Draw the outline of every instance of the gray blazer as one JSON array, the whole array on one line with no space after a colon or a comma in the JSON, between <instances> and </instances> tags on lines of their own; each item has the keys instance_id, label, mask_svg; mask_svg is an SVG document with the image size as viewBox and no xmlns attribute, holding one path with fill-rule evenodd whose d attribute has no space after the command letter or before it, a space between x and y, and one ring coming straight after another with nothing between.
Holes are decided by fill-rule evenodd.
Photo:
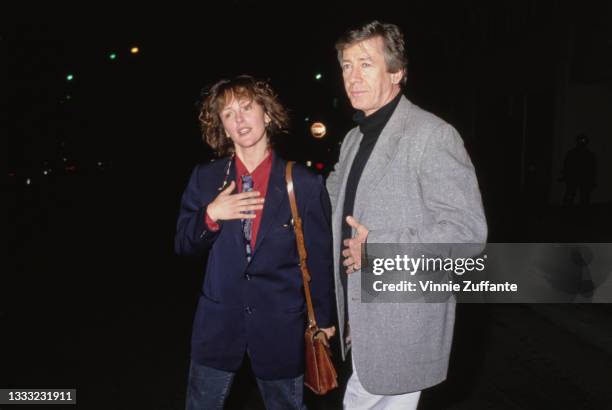
<instances>
[{"instance_id":1,"label":"gray blazer","mask_svg":"<svg viewBox=\"0 0 612 410\"><path fill-rule=\"evenodd\" d=\"M357 189L353 216L369 229L367 243L481 243L483 248L487 234L487 226L474 168L457 131L450 125L434 115L421 109L402 96L400 102L383 130L367 163ZM451 346L455 315L455 303L361 303L361 272L357 271L348 277L348 301L353 359L360 381L367 390L375 394L399 394L418 391L442 382L446 378ZM342 355L345 360L347 349L345 337L344 291L339 276L347 273L338 271L341 246L342 214L346 182L350 169L363 135L357 126L347 134L342 145L339 160L326 182L332 203L333 217L335 284Z\"/></svg>"}]
</instances>

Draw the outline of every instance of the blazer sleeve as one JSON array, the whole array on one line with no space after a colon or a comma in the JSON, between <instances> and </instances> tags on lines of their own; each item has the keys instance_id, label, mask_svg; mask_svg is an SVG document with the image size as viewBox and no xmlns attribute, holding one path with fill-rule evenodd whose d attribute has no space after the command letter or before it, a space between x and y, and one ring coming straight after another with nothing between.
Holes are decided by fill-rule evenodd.
<instances>
[{"instance_id":1,"label":"blazer sleeve","mask_svg":"<svg viewBox=\"0 0 612 410\"><path fill-rule=\"evenodd\" d=\"M420 160L417 176L422 194L422 200L426 207L433 214L432 223L418 229L414 227L404 227L393 231L373 230L368 233L367 243L409 243L432 244L436 243L457 244L462 243L485 244L487 235L487 225L475 171L461 138L455 129L448 124L444 124L435 129L429 138Z\"/></svg>"},{"instance_id":2,"label":"blazer sleeve","mask_svg":"<svg viewBox=\"0 0 612 410\"><path fill-rule=\"evenodd\" d=\"M198 164L193 171L186 188L182 196L177 225L175 239L175 251L178 255L187 256L195 256L200 255L211 247L221 230L210 230L205 222L207 204L201 204L202 192L201 182L205 179L201 178L202 166Z\"/></svg>"},{"instance_id":3,"label":"blazer sleeve","mask_svg":"<svg viewBox=\"0 0 612 410\"><path fill-rule=\"evenodd\" d=\"M333 264L331 220L331 206L329 197L321 176L317 176L316 183L309 196L303 219L304 240L307 253L307 265L311 274L310 286L317 323L322 329L332 326L334 321L333 314L334 299L333 278Z\"/></svg>"}]
</instances>

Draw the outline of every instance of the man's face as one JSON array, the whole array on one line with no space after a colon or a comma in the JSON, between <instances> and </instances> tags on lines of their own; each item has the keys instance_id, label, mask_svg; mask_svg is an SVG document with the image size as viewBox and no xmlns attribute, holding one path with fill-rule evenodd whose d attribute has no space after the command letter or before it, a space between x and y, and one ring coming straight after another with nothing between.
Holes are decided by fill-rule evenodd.
<instances>
[{"instance_id":1,"label":"man's face","mask_svg":"<svg viewBox=\"0 0 612 410\"><path fill-rule=\"evenodd\" d=\"M345 89L353 107L364 112L366 116L375 112L394 98L400 91L399 83L403 74L402 70L395 73L389 73L384 57L382 37L374 37L351 45L343 50L341 65Z\"/></svg>"}]
</instances>

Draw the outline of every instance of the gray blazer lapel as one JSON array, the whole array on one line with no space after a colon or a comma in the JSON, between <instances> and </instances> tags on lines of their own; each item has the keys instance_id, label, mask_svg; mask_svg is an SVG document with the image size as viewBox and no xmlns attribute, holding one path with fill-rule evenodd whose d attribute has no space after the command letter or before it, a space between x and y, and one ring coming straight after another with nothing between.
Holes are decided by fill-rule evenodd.
<instances>
[{"instance_id":1,"label":"gray blazer lapel","mask_svg":"<svg viewBox=\"0 0 612 410\"><path fill-rule=\"evenodd\" d=\"M374 191L374 189L386 173L389 166L397 154L399 141L403 135L407 116L411 109L411 104L403 95L396 108L385 127L382 131L368 160L359 182L356 194L354 212L355 218L360 222L365 206L368 202L367 197L369 193Z\"/></svg>"},{"instance_id":2,"label":"gray blazer lapel","mask_svg":"<svg viewBox=\"0 0 612 410\"><path fill-rule=\"evenodd\" d=\"M357 127L346 136L343 143L348 144L346 156L342 164L342 168L340 171L342 175L342 178L338 195L337 204L334 215L335 215L333 227L340 227L340 233L341 231L342 217L343 207L346 190L346 185L350 170L355 157L361 142L363 135ZM338 241L334 249L339 248L339 238ZM334 235L335 239L339 235Z\"/></svg>"}]
</instances>

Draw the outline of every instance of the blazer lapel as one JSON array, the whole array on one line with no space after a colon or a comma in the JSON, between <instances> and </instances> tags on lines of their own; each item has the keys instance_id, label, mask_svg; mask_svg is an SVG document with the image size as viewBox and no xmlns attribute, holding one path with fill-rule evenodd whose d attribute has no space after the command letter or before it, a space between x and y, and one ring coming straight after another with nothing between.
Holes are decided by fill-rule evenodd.
<instances>
[{"instance_id":1,"label":"blazer lapel","mask_svg":"<svg viewBox=\"0 0 612 410\"><path fill-rule=\"evenodd\" d=\"M410 108L411 103L402 95L399 103L379 137L363 171L356 193L354 213L356 219L360 221L364 206L367 202L365 199L368 193L373 191L376 186L387 172L389 166L397 154L398 151L397 146L401 137L405 122L406 113Z\"/></svg>"},{"instance_id":2,"label":"blazer lapel","mask_svg":"<svg viewBox=\"0 0 612 410\"><path fill-rule=\"evenodd\" d=\"M280 158L273 151L272 165L263 209L262 218L257 235L255 247L253 251L253 259L264 240L267 233L279 214L278 209L285 201L287 197L285 178L285 169L286 161Z\"/></svg>"},{"instance_id":3,"label":"blazer lapel","mask_svg":"<svg viewBox=\"0 0 612 410\"><path fill-rule=\"evenodd\" d=\"M224 228L228 230L234 242L237 249L239 249L246 264L246 249L242 224L240 218L235 220L229 220L223 222ZM235 160L232 160L228 177L227 181L228 183L232 181L236 182L236 169ZM237 189L235 189L233 193L238 193ZM225 175L222 177L225 178Z\"/></svg>"}]
</instances>

